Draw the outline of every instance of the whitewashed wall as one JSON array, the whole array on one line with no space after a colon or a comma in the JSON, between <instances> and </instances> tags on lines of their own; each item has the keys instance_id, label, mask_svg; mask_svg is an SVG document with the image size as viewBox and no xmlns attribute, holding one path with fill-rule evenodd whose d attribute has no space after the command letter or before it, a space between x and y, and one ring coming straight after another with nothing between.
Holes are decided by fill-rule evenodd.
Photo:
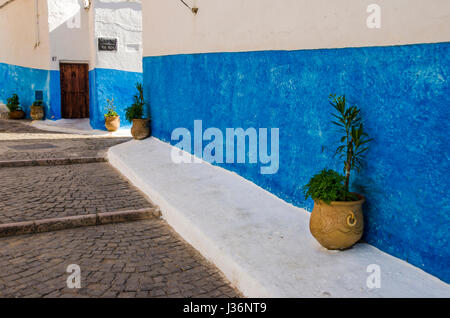
<instances>
[{"instance_id":1,"label":"whitewashed wall","mask_svg":"<svg viewBox=\"0 0 450 318\"><path fill-rule=\"evenodd\" d=\"M143 4L144 36L144 56L149 56L184 53L265 50L280 50L393 45L450 41L450 0L260 0L185 0L188 4L199 8L198 14L194 15L178 0L145 0ZM367 6L374 3L381 7L381 29L369 29L365 23L368 17Z\"/></svg>"},{"instance_id":2,"label":"whitewashed wall","mask_svg":"<svg viewBox=\"0 0 450 318\"><path fill-rule=\"evenodd\" d=\"M37 39L36 32L36 15L35 0L15 0L0 9L0 63L16 65L33 68L45 69L49 69L49 45L47 4L46 0L38 0L40 45L35 47ZM2 0L0 5L7 1Z\"/></svg>"},{"instance_id":3,"label":"whitewashed wall","mask_svg":"<svg viewBox=\"0 0 450 318\"><path fill-rule=\"evenodd\" d=\"M142 16L141 12L142 6L140 0L95 0L93 3L93 14L92 18L95 26L94 32L91 36L94 40L94 47L90 54L95 54L95 67L113 69L136 72L142 72ZM118 52L99 52L97 49L97 41L98 37L112 37L118 39Z\"/></svg>"},{"instance_id":4,"label":"whitewashed wall","mask_svg":"<svg viewBox=\"0 0 450 318\"><path fill-rule=\"evenodd\" d=\"M48 4L49 14L48 18L50 43L50 57L55 57L55 60L50 61L52 70L59 70L59 63L65 61L90 62L90 49L89 30L90 26L89 19L89 12L83 8L83 0L48 0Z\"/></svg>"},{"instance_id":5,"label":"whitewashed wall","mask_svg":"<svg viewBox=\"0 0 450 318\"><path fill-rule=\"evenodd\" d=\"M125 0L94 0L89 10L83 9L83 0L49 0L49 24L51 48L50 55L57 58L56 61L51 61L52 69L57 70L61 61L71 61L88 62L91 70L95 68L103 68L137 72L142 72L142 27L141 4L140 0L129 1ZM118 39L118 52L99 52L97 48L97 41L98 37L110 37Z\"/></svg>"}]
</instances>

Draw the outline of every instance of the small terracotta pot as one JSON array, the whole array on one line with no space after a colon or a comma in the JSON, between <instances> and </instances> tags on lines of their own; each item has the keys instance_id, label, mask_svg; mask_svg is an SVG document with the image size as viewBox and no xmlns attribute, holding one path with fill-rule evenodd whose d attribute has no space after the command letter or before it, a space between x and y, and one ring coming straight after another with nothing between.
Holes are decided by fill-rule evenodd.
<instances>
[{"instance_id":1,"label":"small terracotta pot","mask_svg":"<svg viewBox=\"0 0 450 318\"><path fill-rule=\"evenodd\" d=\"M25 118L25 114L26 115L24 111L22 110L18 110L10 112L9 113L9 118L12 119L21 119Z\"/></svg>"},{"instance_id":2,"label":"small terracotta pot","mask_svg":"<svg viewBox=\"0 0 450 318\"><path fill-rule=\"evenodd\" d=\"M362 209L365 198L361 195L354 193L360 199L357 201L347 201L331 202L329 205L321 201L315 201L313 210L310 219L310 230L312 234L322 246L330 250L341 250L346 249L352 246L360 240L362 236L364 228L364 221Z\"/></svg>"},{"instance_id":3,"label":"small terracotta pot","mask_svg":"<svg viewBox=\"0 0 450 318\"><path fill-rule=\"evenodd\" d=\"M42 120L44 117L44 107L42 106L31 106L30 117L34 120Z\"/></svg>"},{"instance_id":4,"label":"small terracotta pot","mask_svg":"<svg viewBox=\"0 0 450 318\"><path fill-rule=\"evenodd\" d=\"M150 134L149 119L133 119L133 125L132 123L131 133L134 139L141 140L147 138Z\"/></svg>"},{"instance_id":5,"label":"small terracotta pot","mask_svg":"<svg viewBox=\"0 0 450 318\"><path fill-rule=\"evenodd\" d=\"M120 126L120 117L118 116L114 116L116 117L109 117L105 118L105 127L106 127L108 131L113 132L118 130Z\"/></svg>"}]
</instances>

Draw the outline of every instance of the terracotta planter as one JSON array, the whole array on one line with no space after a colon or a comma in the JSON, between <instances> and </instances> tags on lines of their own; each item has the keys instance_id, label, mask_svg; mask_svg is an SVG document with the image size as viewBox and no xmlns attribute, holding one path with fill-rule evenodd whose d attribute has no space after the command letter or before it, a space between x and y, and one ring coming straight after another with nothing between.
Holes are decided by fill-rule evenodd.
<instances>
[{"instance_id":1,"label":"terracotta planter","mask_svg":"<svg viewBox=\"0 0 450 318\"><path fill-rule=\"evenodd\" d=\"M42 120L44 117L44 107L42 106L31 106L30 117L34 120Z\"/></svg>"},{"instance_id":2,"label":"terracotta planter","mask_svg":"<svg viewBox=\"0 0 450 318\"><path fill-rule=\"evenodd\" d=\"M355 194L361 199L357 201L341 202L331 202L329 205L321 201L315 202L310 221L310 230L312 234L323 247L332 250L340 250L349 248L359 241L362 236L364 227L364 222L362 210L362 206L365 201L363 196Z\"/></svg>"},{"instance_id":3,"label":"terracotta planter","mask_svg":"<svg viewBox=\"0 0 450 318\"><path fill-rule=\"evenodd\" d=\"M106 127L108 131L113 132L118 130L120 126L120 117L118 116L114 116L116 117L109 117L105 118L105 127Z\"/></svg>"},{"instance_id":4,"label":"terracotta planter","mask_svg":"<svg viewBox=\"0 0 450 318\"><path fill-rule=\"evenodd\" d=\"M150 134L149 121L149 119L133 119L133 125L132 123L131 133L134 139L140 140L143 139L147 138Z\"/></svg>"},{"instance_id":5,"label":"terracotta planter","mask_svg":"<svg viewBox=\"0 0 450 318\"><path fill-rule=\"evenodd\" d=\"M25 118L25 112L22 110L18 110L10 112L9 113L9 118L12 119L21 119Z\"/></svg>"}]
</instances>

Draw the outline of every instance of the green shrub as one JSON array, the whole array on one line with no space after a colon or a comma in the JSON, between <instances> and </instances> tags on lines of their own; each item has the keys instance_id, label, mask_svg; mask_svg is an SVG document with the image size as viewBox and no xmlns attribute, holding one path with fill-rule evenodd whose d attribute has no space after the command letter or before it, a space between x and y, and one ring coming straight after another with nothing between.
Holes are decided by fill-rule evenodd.
<instances>
[{"instance_id":1,"label":"green shrub","mask_svg":"<svg viewBox=\"0 0 450 318\"><path fill-rule=\"evenodd\" d=\"M349 194L345 189L344 182L346 178L333 170L324 169L319 173L313 176L310 180L308 184L304 186L305 199L311 197L315 201L321 200L328 204L334 201L345 201Z\"/></svg>"},{"instance_id":2,"label":"green shrub","mask_svg":"<svg viewBox=\"0 0 450 318\"><path fill-rule=\"evenodd\" d=\"M118 116L118 114L115 109L116 109L114 105L114 99L109 100L108 98L107 101L107 106L105 107L106 113L104 116L105 118L116 117Z\"/></svg>"},{"instance_id":3,"label":"green shrub","mask_svg":"<svg viewBox=\"0 0 450 318\"><path fill-rule=\"evenodd\" d=\"M7 101L7 107L9 110L11 112L19 110L21 110L19 99L18 95L17 94L13 94L12 97L8 98Z\"/></svg>"},{"instance_id":4,"label":"green shrub","mask_svg":"<svg viewBox=\"0 0 450 318\"><path fill-rule=\"evenodd\" d=\"M350 184L350 172L354 169L359 170L365 153L368 149L367 144L373 139L369 139L363 128L363 124L361 122L360 111L357 106L347 107L345 96L337 96L332 94L330 97L330 103L337 112L337 114L331 114L337 119L331 122L337 126L342 134L340 138L341 145L336 149L335 154L344 161L344 171L345 177L332 170L323 170L311 178L308 184L304 186L305 198L311 197L314 200L321 200L328 204L333 201L351 201L358 200L357 196L349 192Z\"/></svg>"},{"instance_id":5,"label":"green shrub","mask_svg":"<svg viewBox=\"0 0 450 318\"><path fill-rule=\"evenodd\" d=\"M32 105L33 106L43 106L43 101L41 100L35 100Z\"/></svg>"},{"instance_id":6,"label":"green shrub","mask_svg":"<svg viewBox=\"0 0 450 318\"><path fill-rule=\"evenodd\" d=\"M134 102L131 106L126 109L126 112L125 116L127 120L131 123L134 119L141 119L143 116L144 112L144 108L145 102L143 92L143 88L141 83L137 83L136 86L137 91L138 89L138 93L134 95Z\"/></svg>"}]
</instances>

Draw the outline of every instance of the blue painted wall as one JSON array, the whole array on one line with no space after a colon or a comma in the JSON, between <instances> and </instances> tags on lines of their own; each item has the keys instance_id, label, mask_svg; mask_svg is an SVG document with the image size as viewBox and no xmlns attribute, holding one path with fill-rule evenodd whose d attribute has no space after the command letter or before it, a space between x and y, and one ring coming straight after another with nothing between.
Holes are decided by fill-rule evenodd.
<instances>
[{"instance_id":1,"label":"blue painted wall","mask_svg":"<svg viewBox=\"0 0 450 318\"><path fill-rule=\"evenodd\" d=\"M50 73L50 101L48 109L46 113L46 119L57 120L62 118L61 111L61 96L60 75L60 71L52 70Z\"/></svg>"},{"instance_id":2,"label":"blue painted wall","mask_svg":"<svg viewBox=\"0 0 450 318\"><path fill-rule=\"evenodd\" d=\"M41 90L44 92L44 104L48 113L50 95L49 97L49 89L50 75L48 70L36 69L1 63L0 64L0 102L6 104L9 97L14 93L18 94L22 109L25 111L28 118L30 115L30 107L35 99L35 90Z\"/></svg>"},{"instance_id":3,"label":"blue painted wall","mask_svg":"<svg viewBox=\"0 0 450 318\"><path fill-rule=\"evenodd\" d=\"M91 126L95 129L100 129L105 130L104 121L105 107L107 104L106 100L114 98L114 104L121 120L121 127L131 127L130 123L125 120L125 109L133 104L133 95L137 93L135 87L135 83L144 81L142 73L122 71L118 70L96 68L89 72L90 90L90 120Z\"/></svg>"},{"instance_id":4,"label":"blue painted wall","mask_svg":"<svg viewBox=\"0 0 450 318\"><path fill-rule=\"evenodd\" d=\"M151 105L153 135L169 142L172 130L178 127L186 127L193 131L193 120L202 119L204 128L215 127L224 130L228 127L276 127L280 128L280 169L276 175L260 175L258 165L224 164L220 166L236 172L285 200L310 211L314 202L304 200L302 188L313 174L326 167L342 171L342 165L331 158L339 137L330 121L332 117L328 97L329 93L346 94L349 101L360 106L367 131L375 139L367 156L366 165L361 174L353 177L353 189L367 196L365 208L366 229L365 238L368 242L437 276L450 283L450 256L449 237L450 219L449 196L450 147L449 142L450 120L450 43L380 47L289 51L272 51L179 55L144 58L144 81L146 96Z\"/></svg>"},{"instance_id":5,"label":"blue painted wall","mask_svg":"<svg viewBox=\"0 0 450 318\"><path fill-rule=\"evenodd\" d=\"M23 67L0 63L0 102L5 103L7 99L14 93L18 93L21 105L26 112L28 119L30 114L30 107L33 103L35 90L43 90L44 94L45 114L47 119L56 120L61 119L61 104L60 71L53 70L51 71ZM107 98L114 98L114 102L118 113L121 118L121 127L129 127L132 125L125 120L125 109L131 105L133 101L133 95L137 92L135 88L135 83L143 81L142 73L131 72L108 69L94 69L89 72L90 92L90 120L91 126L95 129L105 129L103 116Z\"/></svg>"}]
</instances>

